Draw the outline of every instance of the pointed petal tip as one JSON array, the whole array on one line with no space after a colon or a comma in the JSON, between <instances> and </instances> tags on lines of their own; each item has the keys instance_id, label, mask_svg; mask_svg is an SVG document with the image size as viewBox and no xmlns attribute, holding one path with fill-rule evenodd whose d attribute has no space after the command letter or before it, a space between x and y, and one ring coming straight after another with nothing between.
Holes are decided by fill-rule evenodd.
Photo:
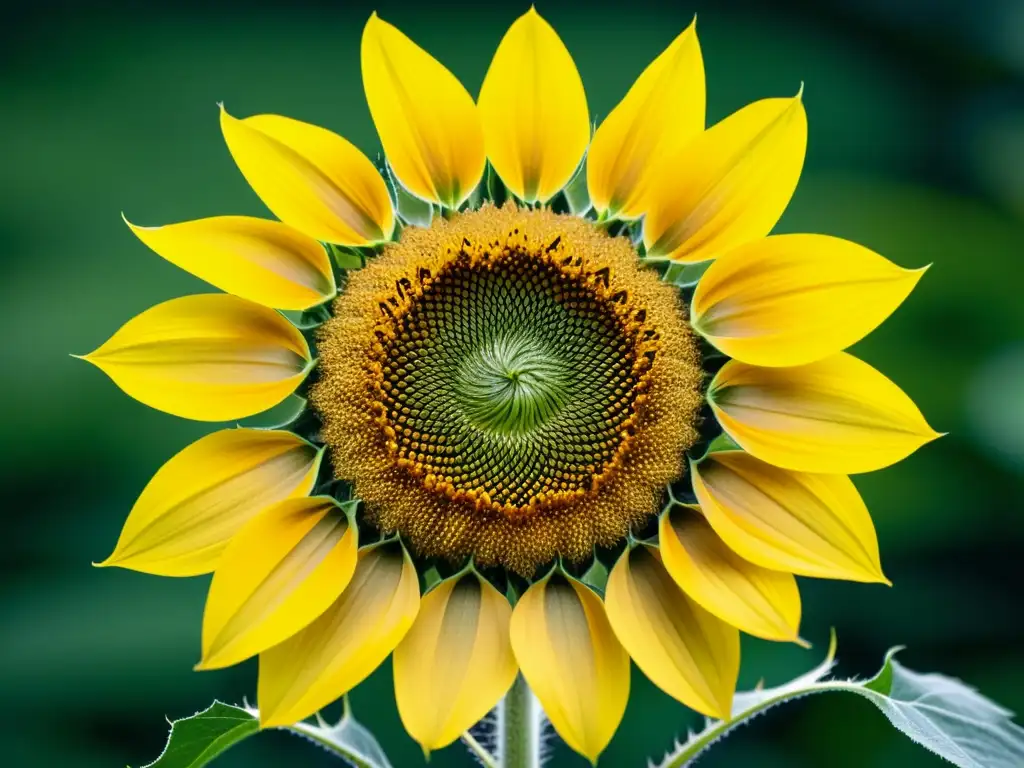
<instances>
[{"instance_id":1,"label":"pointed petal tip","mask_svg":"<svg viewBox=\"0 0 1024 768\"><path fill-rule=\"evenodd\" d=\"M271 715L265 714L261 707L259 711L259 729L263 730L271 728L286 727L293 724L277 720Z\"/></svg>"},{"instance_id":2,"label":"pointed petal tip","mask_svg":"<svg viewBox=\"0 0 1024 768\"><path fill-rule=\"evenodd\" d=\"M792 641L793 642L800 647L805 650L809 650L813 648L813 644L805 639L796 635Z\"/></svg>"},{"instance_id":3,"label":"pointed petal tip","mask_svg":"<svg viewBox=\"0 0 1024 768\"><path fill-rule=\"evenodd\" d=\"M717 707L711 712L711 716L724 722L728 722L732 716L733 689L730 689L726 697L720 700L713 702Z\"/></svg>"},{"instance_id":4,"label":"pointed petal tip","mask_svg":"<svg viewBox=\"0 0 1024 768\"><path fill-rule=\"evenodd\" d=\"M295 719L290 719L283 716L279 709L268 708L266 712L261 705L258 710L259 718L259 729L262 730L273 728L286 728L294 725L298 722L305 718ZM319 711L313 714L319 715Z\"/></svg>"},{"instance_id":5,"label":"pointed petal tip","mask_svg":"<svg viewBox=\"0 0 1024 768\"><path fill-rule=\"evenodd\" d=\"M220 663L217 658L217 654L214 654L200 659L193 667L193 671L199 672L219 670L231 666L236 662Z\"/></svg>"},{"instance_id":6,"label":"pointed petal tip","mask_svg":"<svg viewBox=\"0 0 1024 768\"><path fill-rule=\"evenodd\" d=\"M215 652L211 652L204 656L197 662L193 665L193 671L199 672L214 671L234 666L239 663L236 659L223 659L222 654L219 650Z\"/></svg>"},{"instance_id":7,"label":"pointed petal tip","mask_svg":"<svg viewBox=\"0 0 1024 768\"><path fill-rule=\"evenodd\" d=\"M801 81L799 88L794 98L796 100L802 102L805 86L805 82Z\"/></svg>"},{"instance_id":8,"label":"pointed petal tip","mask_svg":"<svg viewBox=\"0 0 1024 768\"><path fill-rule=\"evenodd\" d=\"M121 213L121 217L124 222L134 234L142 239L140 232L145 231L152 231L161 229L161 226L148 226L138 225L129 220L123 210Z\"/></svg>"}]
</instances>

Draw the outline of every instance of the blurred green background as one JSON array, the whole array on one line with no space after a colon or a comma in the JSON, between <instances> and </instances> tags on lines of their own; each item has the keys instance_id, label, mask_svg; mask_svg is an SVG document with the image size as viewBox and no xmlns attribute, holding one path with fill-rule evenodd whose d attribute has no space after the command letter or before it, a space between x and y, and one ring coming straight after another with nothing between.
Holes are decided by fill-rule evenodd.
<instances>
[{"instance_id":1,"label":"blurred green background","mask_svg":"<svg viewBox=\"0 0 1024 768\"><path fill-rule=\"evenodd\" d=\"M88 565L108 554L136 495L164 460L212 427L160 414L128 399L98 371L67 356L91 350L129 318L158 301L207 288L146 250L121 223L120 212L145 225L225 213L266 214L235 168L219 135L215 103L221 99L236 116L273 111L333 128L374 156L379 150L360 85L358 44L370 5L340 2L156 2L145 4L40 2L7 9L0 31L0 276L3 528L0 597L0 741L5 766L139 766L159 754L170 717L189 715L216 697L235 702L255 691L255 664L215 673L194 673L206 579L172 580ZM855 350L905 388L946 437L889 471L856 478L876 521L885 567L894 588L803 580L806 636L817 644L812 651L754 641L744 644L743 685L780 682L821 658L830 626L838 628L842 673L870 674L889 645L904 643L906 665L960 676L1011 709L1024 710L1024 611L1021 607L1024 469L1024 6L1019 0L766 0L760 3L680 2L667 9L647 2L572 4L550 0L539 5L576 56L594 118L605 116L648 62L697 14L708 77L709 121L715 122L752 99L793 94L803 81L811 132L805 175L779 230L826 232L860 241L906 267L935 264L903 309ZM940 763L895 733L867 702L834 696L805 700L761 718L709 753L702 766L928 766ZM376 8L449 66L475 95L499 37L527 3L449 4L384 0ZM601 764L639 767L694 723L693 716L637 675L626 718ZM355 712L376 732L397 768L423 764L418 748L399 728L387 665L354 693ZM329 765L317 748L281 733L268 733L227 753L221 766ZM469 766L469 759L458 745L434 755L435 766ZM554 765L583 765L561 748Z\"/></svg>"}]
</instances>

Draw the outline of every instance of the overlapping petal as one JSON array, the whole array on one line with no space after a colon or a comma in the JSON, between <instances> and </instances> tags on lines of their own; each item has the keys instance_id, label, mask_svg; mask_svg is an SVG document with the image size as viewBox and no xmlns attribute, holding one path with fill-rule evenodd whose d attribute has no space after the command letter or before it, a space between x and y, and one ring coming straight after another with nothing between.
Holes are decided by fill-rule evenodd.
<instances>
[{"instance_id":1,"label":"overlapping petal","mask_svg":"<svg viewBox=\"0 0 1024 768\"><path fill-rule=\"evenodd\" d=\"M749 634L771 640L797 641L801 612L800 594L793 574L765 568L743 559L730 549L713 530L698 508L685 505L675 505L662 514L659 524L659 549L665 568L681 589L707 611Z\"/></svg>"},{"instance_id":2,"label":"overlapping petal","mask_svg":"<svg viewBox=\"0 0 1024 768\"><path fill-rule=\"evenodd\" d=\"M99 348L83 357L102 370L124 391L139 402L177 416L204 421L224 421L254 415L278 404L296 389L311 368L311 352L301 333L276 311L231 295L208 294L181 297L157 305L130 320Z\"/></svg>"},{"instance_id":3,"label":"overlapping petal","mask_svg":"<svg viewBox=\"0 0 1024 768\"><path fill-rule=\"evenodd\" d=\"M591 201L597 212L628 219L640 217L649 207L652 184L661 174L666 158L673 158L704 130L706 102L704 68L694 20L640 75L621 102L608 114L593 136L587 156L587 181Z\"/></svg>"},{"instance_id":4,"label":"overlapping petal","mask_svg":"<svg viewBox=\"0 0 1024 768\"><path fill-rule=\"evenodd\" d=\"M482 176L486 161L484 137L476 107L470 95L450 71L396 28L378 17L374 11L366 25L362 37L361 58L364 89L371 114L392 170L406 188L421 198L453 208L458 207L474 190Z\"/></svg>"},{"instance_id":5,"label":"overlapping petal","mask_svg":"<svg viewBox=\"0 0 1024 768\"><path fill-rule=\"evenodd\" d=\"M301 310L325 302L335 295L336 285L329 257L319 242L280 222L241 216L221 216L156 227L142 227L126 222L136 236L151 249L172 263L222 290L269 307L288 310Z\"/></svg>"},{"instance_id":6,"label":"overlapping petal","mask_svg":"<svg viewBox=\"0 0 1024 768\"><path fill-rule=\"evenodd\" d=\"M822 235L798 234L772 236L737 248L716 261L701 277L691 305L692 325L722 352L749 364L763 366L795 366L814 362L839 352L867 335L893 312L909 294L925 270L906 270L864 247L842 239Z\"/></svg>"},{"instance_id":7,"label":"overlapping petal","mask_svg":"<svg viewBox=\"0 0 1024 768\"><path fill-rule=\"evenodd\" d=\"M220 118L222 133L236 163L252 188L279 219L316 240L349 245L360 245L389 239L394 228L394 213L386 185L371 161L351 143L327 129L283 116L264 114L240 120L229 115L222 105Z\"/></svg>"},{"instance_id":8,"label":"overlapping petal","mask_svg":"<svg viewBox=\"0 0 1024 768\"><path fill-rule=\"evenodd\" d=\"M510 688L518 672L509 637L509 629L512 610L507 599L488 582L472 571L443 581L422 598L419 612L412 628L395 650L393 657L396 699L400 716L408 733L427 751L445 747L487 714Z\"/></svg>"},{"instance_id":9,"label":"overlapping petal","mask_svg":"<svg viewBox=\"0 0 1024 768\"><path fill-rule=\"evenodd\" d=\"M807 137L806 115L800 95L789 99L765 99L748 105L701 134L676 155L664 158L658 165L658 175L652 186L644 224L644 241L649 257L688 261L710 260L736 246L766 236L779 220L795 189L803 166Z\"/></svg>"},{"instance_id":10,"label":"overlapping petal","mask_svg":"<svg viewBox=\"0 0 1024 768\"><path fill-rule=\"evenodd\" d=\"M348 585L356 566L357 556L357 531L343 509L332 498L319 496L282 501L269 507L246 524L235 536L225 550L212 580L204 612L201 669L213 669L236 664L284 640L306 626L324 612Z\"/></svg>"},{"instance_id":11,"label":"overlapping petal","mask_svg":"<svg viewBox=\"0 0 1024 768\"><path fill-rule=\"evenodd\" d=\"M940 436L929 426L918 408L898 386L871 366L844 352L813 363L790 368L763 368L732 360L719 371L709 389L708 400L719 423L735 442L750 454L777 466L800 471L843 474L875 471L901 460L926 443Z\"/></svg>"},{"instance_id":12,"label":"overlapping petal","mask_svg":"<svg viewBox=\"0 0 1024 768\"><path fill-rule=\"evenodd\" d=\"M778 468L740 451L714 452L692 468L693 488L703 513L717 534L741 557L767 568L822 578L889 583L882 573L875 530L867 509L852 482L847 476L803 473Z\"/></svg>"},{"instance_id":13,"label":"overlapping petal","mask_svg":"<svg viewBox=\"0 0 1024 768\"><path fill-rule=\"evenodd\" d=\"M708 716L728 719L739 670L740 650L738 631L704 609L679 588L666 569L656 548L641 545L622 554L609 576L606 593L606 606L609 620L619 640L637 665L658 687L685 705Z\"/></svg>"},{"instance_id":14,"label":"overlapping petal","mask_svg":"<svg viewBox=\"0 0 1024 768\"><path fill-rule=\"evenodd\" d=\"M601 599L583 584L556 573L533 584L516 604L511 621L511 641L516 659L526 680L557 732L569 746L593 762L606 747L622 718L629 694L629 658L612 631Z\"/></svg>"},{"instance_id":15,"label":"overlapping petal","mask_svg":"<svg viewBox=\"0 0 1024 768\"><path fill-rule=\"evenodd\" d=\"M205 436L176 454L157 471L137 500L124 525L114 552L99 565L120 567L165 576L190 576L214 571L229 540L263 508L286 499L306 496L314 485L323 452L290 432L246 429L227 429Z\"/></svg>"},{"instance_id":16,"label":"overlapping petal","mask_svg":"<svg viewBox=\"0 0 1024 768\"><path fill-rule=\"evenodd\" d=\"M258 685L258 702L262 727L291 725L311 715L352 689L382 663L402 639L415 620L420 600L416 570L408 554L394 543L360 550L356 571L344 592L323 614L303 630L261 654Z\"/></svg>"},{"instance_id":17,"label":"overlapping petal","mask_svg":"<svg viewBox=\"0 0 1024 768\"><path fill-rule=\"evenodd\" d=\"M583 84L572 57L551 25L532 8L511 25L497 48L480 91L478 103L488 158L507 187L526 202L546 202L569 182L582 159L590 138L589 114Z\"/></svg>"}]
</instances>

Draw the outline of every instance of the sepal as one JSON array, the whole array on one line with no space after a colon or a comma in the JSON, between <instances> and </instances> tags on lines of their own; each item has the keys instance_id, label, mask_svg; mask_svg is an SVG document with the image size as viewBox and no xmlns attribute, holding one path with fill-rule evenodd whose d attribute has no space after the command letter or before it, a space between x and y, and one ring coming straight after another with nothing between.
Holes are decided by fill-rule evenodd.
<instances>
[{"instance_id":1,"label":"sepal","mask_svg":"<svg viewBox=\"0 0 1024 768\"><path fill-rule=\"evenodd\" d=\"M385 172L392 191L394 204L402 224L426 228L430 226L437 211L435 205L428 201L416 196L404 186L394 173L390 164L386 164ZM392 239L397 239L397 235Z\"/></svg>"}]
</instances>

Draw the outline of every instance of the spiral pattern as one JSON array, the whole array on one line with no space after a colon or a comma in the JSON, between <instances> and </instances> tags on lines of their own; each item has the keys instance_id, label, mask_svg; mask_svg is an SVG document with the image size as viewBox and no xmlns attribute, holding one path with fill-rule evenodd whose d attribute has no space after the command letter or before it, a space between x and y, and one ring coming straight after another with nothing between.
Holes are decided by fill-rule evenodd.
<instances>
[{"instance_id":1,"label":"spiral pattern","mask_svg":"<svg viewBox=\"0 0 1024 768\"><path fill-rule=\"evenodd\" d=\"M370 519L380 530L400 532L418 554L458 559L471 554L479 564L497 563L527 575L557 554L573 561L587 556L596 544L610 545L657 511L664 485L680 475L684 451L695 441L702 379L699 351L676 292L639 264L628 240L609 238L585 220L546 212L484 206L478 211L435 222L430 229L407 229L399 242L354 275L334 306L334 316L318 332L319 379L311 389L311 403L320 415L337 477L352 481Z\"/></svg>"}]
</instances>

